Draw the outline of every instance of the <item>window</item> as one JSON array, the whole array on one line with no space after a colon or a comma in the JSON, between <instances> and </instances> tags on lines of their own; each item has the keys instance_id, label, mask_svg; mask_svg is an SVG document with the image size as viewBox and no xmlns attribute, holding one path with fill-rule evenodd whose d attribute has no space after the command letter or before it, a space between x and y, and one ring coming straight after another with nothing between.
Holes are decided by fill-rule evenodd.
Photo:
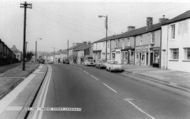
<instances>
[{"instance_id":1,"label":"window","mask_svg":"<svg viewBox=\"0 0 190 119\"><path fill-rule=\"evenodd\" d=\"M127 46L130 46L130 39L128 39L127 42Z\"/></svg>"},{"instance_id":2,"label":"window","mask_svg":"<svg viewBox=\"0 0 190 119\"><path fill-rule=\"evenodd\" d=\"M171 38L174 39L175 39L175 24L171 25Z\"/></svg>"},{"instance_id":3,"label":"window","mask_svg":"<svg viewBox=\"0 0 190 119\"><path fill-rule=\"evenodd\" d=\"M179 58L179 49L177 48L172 48L174 49L170 49L171 53L171 59L178 60Z\"/></svg>"},{"instance_id":4,"label":"window","mask_svg":"<svg viewBox=\"0 0 190 119\"><path fill-rule=\"evenodd\" d=\"M184 52L185 58L184 56L185 60L190 60L190 48L184 48Z\"/></svg>"},{"instance_id":5,"label":"window","mask_svg":"<svg viewBox=\"0 0 190 119\"><path fill-rule=\"evenodd\" d=\"M140 45L142 45L142 39L140 39Z\"/></svg>"},{"instance_id":6,"label":"window","mask_svg":"<svg viewBox=\"0 0 190 119\"><path fill-rule=\"evenodd\" d=\"M152 36L152 43L156 42L155 41L155 33L153 31Z\"/></svg>"}]
</instances>

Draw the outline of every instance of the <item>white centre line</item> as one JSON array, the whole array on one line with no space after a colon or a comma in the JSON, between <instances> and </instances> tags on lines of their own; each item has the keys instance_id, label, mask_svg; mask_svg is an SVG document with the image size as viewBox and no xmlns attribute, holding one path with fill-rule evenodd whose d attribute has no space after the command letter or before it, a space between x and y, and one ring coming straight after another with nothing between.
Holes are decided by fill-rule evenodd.
<instances>
[{"instance_id":1,"label":"white centre line","mask_svg":"<svg viewBox=\"0 0 190 119\"><path fill-rule=\"evenodd\" d=\"M118 92L105 83L102 84L105 86L115 93L116 93Z\"/></svg>"},{"instance_id":2,"label":"white centre line","mask_svg":"<svg viewBox=\"0 0 190 119\"><path fill-rule=\"evenodd\" d=\"M98 81L99 79L93 75L90 74L91 77Z\"/></svg>"},{"instance_id":3,"label":"white centre line","mask_svg":"<svg viewBox=\"0 0 190 119\"><path fill-rule=\"evenodd\" d=\"M151 115L147 113L135 104L131 101L133 100L125 99L123 100L126 101L129 103L141 112L148 116L148 117L152 119L157 119Z\"/></svg>"}]
</instances>

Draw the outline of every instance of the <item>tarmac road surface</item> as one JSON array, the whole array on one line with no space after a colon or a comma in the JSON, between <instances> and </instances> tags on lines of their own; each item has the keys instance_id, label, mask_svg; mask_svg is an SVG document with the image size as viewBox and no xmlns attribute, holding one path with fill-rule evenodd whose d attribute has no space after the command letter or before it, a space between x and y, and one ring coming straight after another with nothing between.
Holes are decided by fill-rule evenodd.
<instances>
[{"instance_id":1,"label":"tarmac road surface","mask_svg":"<svg viewBox=\"0 0 190 119\"><path fill-rule=\"evenodd\" d=\"M190 119L190 101L188 97L182 96L160 88L152 86L142 82L123 76L118 73L111 73L104 70L97 69L93 67L89 67L63 64L51 64L52 69L50 73L47 77L41 89L39 94L33 107L46 107L40 111L32 111L29 116L30 119L35 119L39 118L46 119Z\"/></svg>"}]
</instances>

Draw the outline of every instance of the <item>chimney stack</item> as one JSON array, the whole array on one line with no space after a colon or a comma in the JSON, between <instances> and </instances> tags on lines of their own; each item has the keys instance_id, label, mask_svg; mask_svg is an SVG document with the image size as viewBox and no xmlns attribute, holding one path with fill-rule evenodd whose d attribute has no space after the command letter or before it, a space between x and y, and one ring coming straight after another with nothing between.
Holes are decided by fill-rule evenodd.
<instances>
[{"instance_id":1,"label":"chimney stack","mask_svg":"<svg viewBox=\"0 0 190 119\"><path fill-rule=\"evenodd\" d=\"M147 28L150 28L153 24L153 18L151 17L147 17L146 22L147 24Z\"/></svg>"},{"instance_id":2,"label":"chimney stack","mask_svg":"<svg viewBox=\"0 0 190 119\"><path fill-rule=\"evenodd\" d=\"M128 31L130 31L135 30L135 26L128 26Z\"/></svg>"},{"instance_id":3,"label":"chimney stack","mask_svg":"<svg viewBox=\"0 0 190 119\"><path fill-rule=\"evenodd\" d=\"M164 17L166 16L164 14L162 18L159 18L159 23L163 23L167 21L168 20L170 19Z\"/></svg>"}]
</instances>

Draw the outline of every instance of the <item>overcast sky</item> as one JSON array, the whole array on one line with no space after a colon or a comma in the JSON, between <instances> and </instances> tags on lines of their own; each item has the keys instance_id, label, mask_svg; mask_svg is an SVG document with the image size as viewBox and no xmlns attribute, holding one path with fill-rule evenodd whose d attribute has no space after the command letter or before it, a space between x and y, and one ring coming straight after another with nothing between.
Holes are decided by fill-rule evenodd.
<instances>
[{"instance_id":1,"label":"overcast sky","mask_svg":"<svg viewBox=\"0 0 190 119\"><path fill-rule=\"evenodd\" d=\"M190 2L176 2L169 0L164 0L164 3L162 0L154 2L146 1L141 1L113 0L108 0L103 2L100 0L91 0L91 2L84 0L69 0L70 2L67 0L54 0L50 1L46 0L35 0L31 1L27 1L32 3L33 8L27 10L27 32L28 50L34 50L34 45L36 40L38 40L38 49L41 51L53 51L53 46L57 50L67 48L67 39L70 43L70 47L74 43L78 42L89 41L93 42L102 38L105 36L104 18L98 18L98 15L108 15L108 22L109 26L108 35L119 34L119 33L127 31L127 26L133 25L137 28L141 27L146 25L146 17L153 17L153 22L157 23L159 18L161 18L163 14L168 18L172 18L190 9ZM23 8L20 8L20 4L24 1L18 0L0 0L0 37L10 48L14 43L18 49L22 50L23 36ZM42 40L38 39L42 38Z\"/></svg>"}]
</instances>

